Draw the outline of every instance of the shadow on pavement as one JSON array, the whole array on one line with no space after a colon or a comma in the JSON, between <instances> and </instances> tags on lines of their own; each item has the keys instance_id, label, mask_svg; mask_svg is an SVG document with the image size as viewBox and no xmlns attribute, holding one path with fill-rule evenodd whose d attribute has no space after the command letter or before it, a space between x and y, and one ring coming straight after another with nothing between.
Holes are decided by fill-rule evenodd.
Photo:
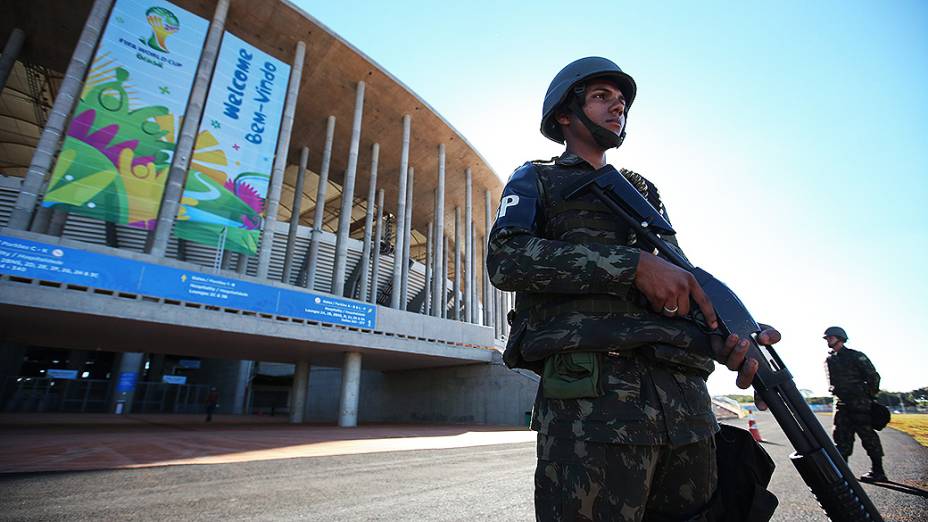
<instances>
[{"instance_id":1,"label":"shadow on pavement","mask_svg":"<svg viewBox=\"0 0 928 522\"><path fill-rule=\"evenodd\" d=\"M904 493L917 496L924 498L928 498L928 490L921 489L917 487L890 481L883 481L879 482L868 482L869 485L885 488Z\"/></svg>"}]
</instances>

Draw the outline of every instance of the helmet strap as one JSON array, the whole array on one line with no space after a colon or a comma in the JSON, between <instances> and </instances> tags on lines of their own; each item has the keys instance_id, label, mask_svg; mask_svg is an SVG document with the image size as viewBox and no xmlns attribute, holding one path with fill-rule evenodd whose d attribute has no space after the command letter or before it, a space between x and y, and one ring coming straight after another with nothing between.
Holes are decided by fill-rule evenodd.
<instances>
[{"instance_id":1,"label":"helmet strap","mask_svg":"<svg viewBox=\"0 0 928 522\"><path fill-rule=\"evenodd\" d=\"M623 127L621 134L617 135L609 130L592 122L585 113L581 101L585 99L585 84L579 84L573 88L573 94L571 101L568 106L572 113L581 121L591 134L595 142L604 149L618 148L623 142L626 135L625 128Z\"/></svg>"}]
</instances>

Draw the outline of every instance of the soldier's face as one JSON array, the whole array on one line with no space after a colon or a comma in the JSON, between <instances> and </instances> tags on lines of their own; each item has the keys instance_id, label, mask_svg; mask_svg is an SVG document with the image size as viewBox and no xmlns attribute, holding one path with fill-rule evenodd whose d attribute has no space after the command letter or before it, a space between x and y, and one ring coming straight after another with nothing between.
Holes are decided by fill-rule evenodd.
<instances>
[{"instance_id":1,"label":"soldier's face","mask_svg":"<svg viewBox=\"0 0 928 522\"><path fill-rule=\"evenodd\" d=\"M626 119L625 113L626 107L626 98L615 83L607 80L592 80L587 85L583 110L592 122L613 132L617 135L621 134L624 128Z\"/></svg>"},{"instance_id":2,"label":"soldier's face","mask_svg":"<svg viewBox=\"0 0 928 522\"><path fill-rule=\"evenodd\" d=\"M825 339L829 348L834 349L836 345L837 345L839 340L837 337L833 336L826 336Z\"/></svg>"}]
</instances>

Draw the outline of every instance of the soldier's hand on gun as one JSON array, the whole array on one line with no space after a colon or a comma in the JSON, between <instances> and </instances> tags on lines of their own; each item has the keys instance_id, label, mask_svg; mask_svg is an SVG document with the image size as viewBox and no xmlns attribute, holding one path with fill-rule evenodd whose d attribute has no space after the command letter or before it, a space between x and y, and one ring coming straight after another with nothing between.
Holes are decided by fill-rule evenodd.
<instances>
[{"instance_id":1,"label":"soldier's hand on gun","mask_svg":"<svg viewBox=\"0 0 928 522\"><path fill-rule=\"evenodd\" d=\"M712 330L718 327L717 318L713 305L693 275L689 272L653 254L642 252L639 257L634 283L636 287L648 300L653 310L668 317L685 316L690 313L691 301L696 303L705 318L706 323Z\"/></svg>"},{"instance_id":2,"label":"soldier's hand on gun","mask_svg":"<svg viewBox=\"0 0 928 522\"><path fill-rule=\"evenodd\" d=\"M735 382L739 388L745 389L750 386L759 366L759 362L755 359L747 356L749 341L745 339L741 339L735 334L731 334L720 347L716 348L717 360L725 365L729 370L739 372ZM781 341L781 335L775 328L766 327L757 335L757 341L762 345L771 345ZM755 394L755 405L762 410L766 410L768 406Z\"/></svg>"}]
</instances>

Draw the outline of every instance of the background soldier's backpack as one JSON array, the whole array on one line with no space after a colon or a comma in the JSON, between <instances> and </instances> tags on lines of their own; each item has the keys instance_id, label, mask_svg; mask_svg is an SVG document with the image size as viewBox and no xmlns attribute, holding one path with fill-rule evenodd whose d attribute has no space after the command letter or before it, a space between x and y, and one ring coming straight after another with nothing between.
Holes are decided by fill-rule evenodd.
<instances>
[{"instance_id":1,"label":"background soldier's backpack","mask_svg":"<svg viewBox=\"0 0 928 522\"><path fill-rule=\"evenodd\" d=\"M870 415L872 428L878 431L882 430L889 422L891 418L891 414L888 408L876 401L872 401L871 404Z\"/></svg>"}]
</instances>

